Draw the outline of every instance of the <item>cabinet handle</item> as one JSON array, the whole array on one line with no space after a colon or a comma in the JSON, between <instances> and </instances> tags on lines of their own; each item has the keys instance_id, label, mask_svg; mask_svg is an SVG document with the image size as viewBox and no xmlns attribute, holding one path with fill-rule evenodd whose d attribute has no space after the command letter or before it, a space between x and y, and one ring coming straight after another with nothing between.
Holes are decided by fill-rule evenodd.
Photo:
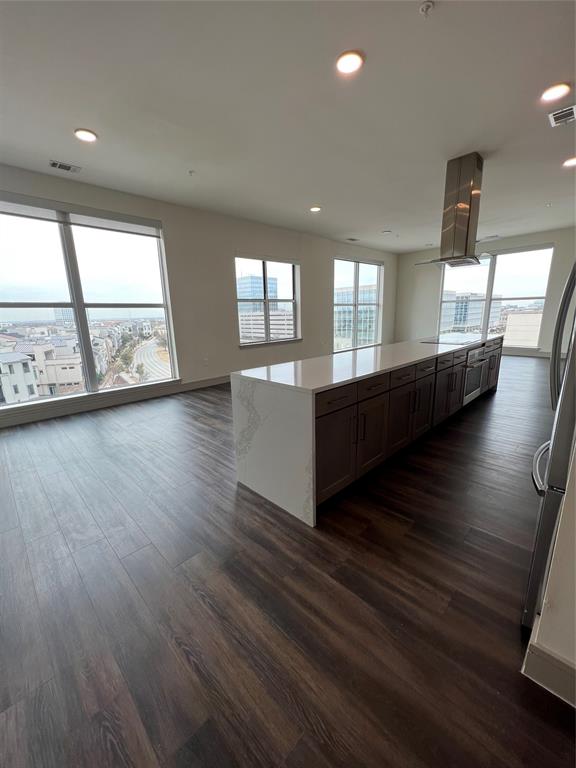
<instances>
[{"instance_id":1,"label":"cabinet handle","mask_svg":"<svg viewBox=\"0 0 576 768\"><path fill-rule=\"evenodd\" d=\"M359 439L360 441L364 441L366 438L366 424L367 422L365 413L360 414L362 421L361 431L361 435Z\"/></svg>"},{"instance_id":2,"label":"cabinet handle","mask_svg":"<svg viewBox=\"0 0 576 768\"><path fill-rule=\"evenodd\" d=\"M335 399L327 401L327 405L331 405L339 402L343 400L347 400L348 399L348 395L346 395Z\"/></svg>"},{"instance_id":3,"label":"cabinet handle","mask_svg":"<svg viewBox=\"0 0 576 768\"><path fill-rule=\"evenodd\" d=\"M422 372L430 372L435 370L435 366L428 366L430 367L422 368L419 370Z\"/></svg>"},{"instance_id":4,"label":"cabinet handle","mask_svg":"<svg viewBox=\"0 0 576 768\"><path fill-rule=\"evenodd\" d=\"M405 374L405 375L397 377L397 380L400 381L405 380L411 378L411 374Z\"/></svg>"},{"instance_id":5,"label":"cabinet handle","mask_svg":"<svg viewBox=\"0 0 576 768\"><path fill-rule=\"evenodd\" d=\"M416 412L417 394L415 389L411 393L411 406L410 411L413 415Z\"/></svg>"},{"instance_id":6,"label":"cabinet handle","mask_svg":"<svg viewBox=\"0 0 576 768\"><path fill-rule=\"evenodd\" d=\"M367 391L370 391L384 387L386 385L383 383L377 383L379 384L372 385L367 388Z\"/></svg>"}]
</instances>

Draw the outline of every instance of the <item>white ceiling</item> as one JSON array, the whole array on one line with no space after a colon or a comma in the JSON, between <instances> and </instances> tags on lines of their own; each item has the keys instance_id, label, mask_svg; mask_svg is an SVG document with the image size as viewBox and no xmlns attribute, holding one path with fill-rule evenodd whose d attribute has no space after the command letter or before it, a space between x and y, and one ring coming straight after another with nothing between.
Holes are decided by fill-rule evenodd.
<instances>
[{"instance_id":1,"label":"white ceiling","mask_svg":"<svg viewBox=\"0 0 576 768\"><path fill-rule=\"evenodd\" d=\"M83 166L78 180L170 201L219 211L341 239L357 237L362 244L399 253L438 244L446 160L475 149L485 157L479 236L519 234L574 224L574 170L561 168L562 161L574 153L574 125L551 129L538 95L553 82L575 80L574 4L570 1L439 2L427 21L418 13L418 2L394 2L2 2L0 12L0 149L3 162L48 173L48 159L65 160ZM359 47L367 53L366 67L356 78L344 81L335 75L334 60L340 50ZM71 133L78 126L93 128L101 136L97 145L81 145ZM315 217L307 209L316 202L324 207Z\"/></svg>"}]
</instances>

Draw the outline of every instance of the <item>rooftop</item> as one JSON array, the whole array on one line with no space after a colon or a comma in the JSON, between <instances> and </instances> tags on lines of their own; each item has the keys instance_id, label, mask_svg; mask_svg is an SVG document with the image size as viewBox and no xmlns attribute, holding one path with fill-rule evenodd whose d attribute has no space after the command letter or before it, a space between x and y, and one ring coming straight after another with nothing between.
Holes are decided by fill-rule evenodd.
<instances>
[{"instance_id":1,"label":"rooftop","mask_svg":"<svg viewBox=\"0 0 576 768\"><path fill-rule=\"evenodd\" d=\"M15 352L0 352L0 363L28 362L30 362L30 358L23 354Z\"/></svg>"}]
</instances>

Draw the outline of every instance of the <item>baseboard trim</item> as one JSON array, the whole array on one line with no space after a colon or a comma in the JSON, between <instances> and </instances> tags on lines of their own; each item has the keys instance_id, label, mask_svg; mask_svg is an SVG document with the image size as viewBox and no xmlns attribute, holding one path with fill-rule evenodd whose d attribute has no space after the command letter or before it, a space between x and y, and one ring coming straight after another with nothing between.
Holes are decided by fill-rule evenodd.
<instances>
[{"instance_id":1,"label":"baseboard trim","mask_svg":"<svg viewBox=\"0 0 576 768\"><path fill-rule=\"evenodd\" d=\"M563 659L532 641L528 646L523 666L521 671L526 676L572 706L576 708L576 669Z\"/></svg>"},{"instance_id":2,"label":"baseboard trim","mask_svg":"<svg viewBox=\"0 0 576 768\"><path fill-rule=\"evenodd\" d=\"M503 346L503 354L511 356L533 357L542 358L550 358L550 352L543 351L539 349L531 348L513 347L509 347Z\"/></svg>"},{"instance_id":3,"label":"baseboard trim","mask_svg":"<svg viewBox=\"0 0 576 768\"><path fill-rule=\"evenodd\" d=\"M63 416L131 403L154 398L172 395L225 383L229 382L229 376L224 376L191 382L173 381L125 388L106 392L90 393L62 397L40 402L33 402L17 406L6 406L0 410L0 429L38 421L56 418Z\"/></svg>"}]
</instances>

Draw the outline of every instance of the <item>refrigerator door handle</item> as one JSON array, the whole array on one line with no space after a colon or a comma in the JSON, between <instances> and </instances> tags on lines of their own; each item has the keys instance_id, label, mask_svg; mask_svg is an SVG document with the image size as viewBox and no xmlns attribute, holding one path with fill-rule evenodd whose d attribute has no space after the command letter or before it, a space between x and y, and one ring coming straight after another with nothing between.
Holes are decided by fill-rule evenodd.
<instances>
[{"instance_id":1,"label":"refrigerator door handle","mask_svg":"<svg viewBox=\"0 0 576 768\"><path fill-rule=\"evenodd\" d=\"M541 475L539 466L542 456L548 452L550 448L550 441L547 441L538 448L533 457L532 472L532 478L536 491L539 496L544 496L546 491L546 487Z\"/></svg>"},{"instance_id":2,"label":"refrigerator door handle","mask_svg":"<svg viewBox=\"0 0 576 768\"><path fill-rule=\"evenodd\" d=\"M552 409L556 410L561 388L562 381L561 372L561 352L564 330L572 298L576 288L576 264L575 262L567 280L561 299L554 332L551 351L550 366L550 389Z\"/></svg>"}]
</instances>

